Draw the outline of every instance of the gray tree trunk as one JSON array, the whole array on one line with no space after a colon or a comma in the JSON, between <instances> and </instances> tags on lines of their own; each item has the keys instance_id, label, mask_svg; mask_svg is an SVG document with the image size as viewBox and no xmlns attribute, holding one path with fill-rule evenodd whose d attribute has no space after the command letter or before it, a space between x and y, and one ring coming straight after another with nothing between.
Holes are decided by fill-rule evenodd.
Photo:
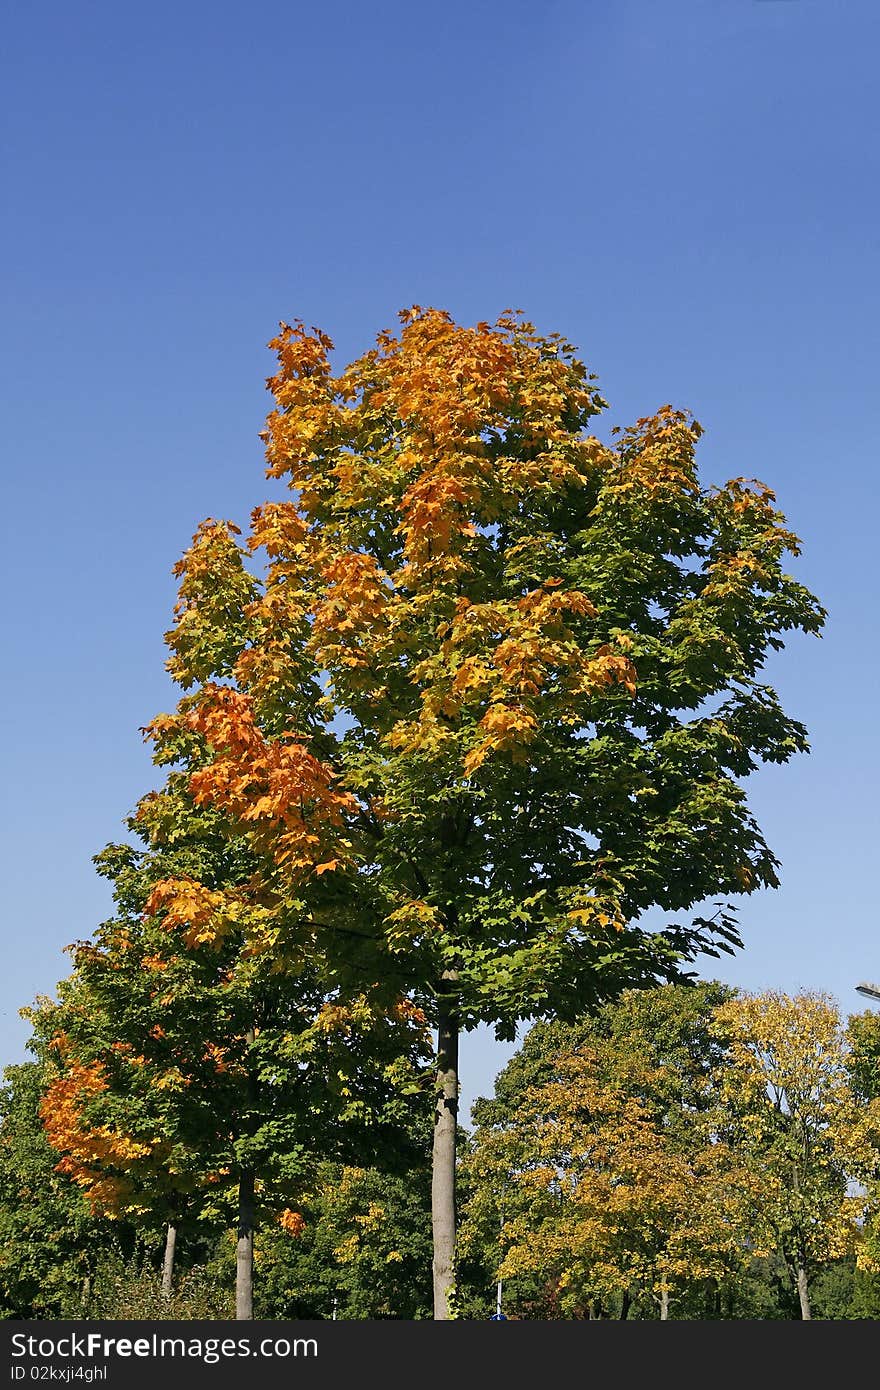
<instances>
[{"instance_id":1,"label":"gray tree trunk","mask_svg":"<svg viewBox=\"0 0 880 1390\"><path fill-rule=\"evenodd\" d=\"M811 1309L807 1274L803 1263L802 1250L797 1250L792 1262L794 1267L795 1279L800 1306L802 1320L811 1320ZM798 1162L794 1162L792 1166L792 1190L797 1197L801 1191L800 1170Z\"/></svg>"},{"instance_id":2,"label":"gray tree trunk","mask_svg":"<svg viewBox=\"0 0 880 1390\"><path fill-rule=\"evenodd\" d=\"M253 1285L255 1206L255 1173L252 1167L245 1167L239 1171L236 1267L236 1320L253 1320ZM252 1057L248 1057L246 1090L247 1104L244 1127L246 1133L252 1136L256 1119L255 1112L258 1096L258 1087ZM246 1031L245 1039L250 1053L256 1038L255 1027Z\"/></svg>"},{"instance_id":3,"label":"gray tree trunk","mask_svg":"<svg viewBox=\"0 0 880 1390\"><path fill-rule=\"evenodd\" d=\"M802 1320L811 1320L811 1307L807 1275L805 1268L799 1262L796 1267L796 1283L800 1306Z\"/></svg>"},{"instance_id":4,"label":"gray tree trunk","mask_svg":"<svg viewBox=\"0 0 880 1390\"><path fill-rule=\"evenodd\" d=\"M660 1292L660 1320L669 1320L669 1292L667 1284L664 1279Z\"/></svg>"},{"instance_id":5,"label":"gray tree trunk","mask_svg":"<svg viewBox=\"0 0 880 1390\"><path fill-rule=\"evenodd\" d=\"M238 1195L238 1217L236 1267L236 1320L253 1320L253 1269L255 1206L254 1199L255 1183L253 1170L247 1169L240 1172Z\"/></svg>"},{"instance_id":6,"label":"gray tree trunk","mask_svg":"<svg viewBox=\"0 0 880 1390\"><path fill-rule=\"evenodd\" d=\"M456 1202L455 1197L456 1171L456 1136L459 1082L458 1073L458 1019L442 1005L438 1020L436 1086L436 1101L432 1163L433 1286L435 1320L449 1320L451 1316L450 1294L455 1278Z\"/></svg>"},{"instance_id":7,"label":"gray tree trunk","mask_svg":"<svg viewBox=\"0 0 880 1390\"><path fill-rule=\"evenodd\" d=\"M177 1232L174 1223L169 1221L167 1227L162 1276L161 1289L163 1298L170 1299L172 1292Z\"/></svg>"}]
</instances>

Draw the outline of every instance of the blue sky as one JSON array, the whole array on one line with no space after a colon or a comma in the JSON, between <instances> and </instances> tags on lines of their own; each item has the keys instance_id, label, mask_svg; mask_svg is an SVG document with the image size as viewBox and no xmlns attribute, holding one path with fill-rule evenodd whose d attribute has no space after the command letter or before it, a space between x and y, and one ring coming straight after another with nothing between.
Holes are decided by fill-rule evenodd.
<instances>
[{"instance_id":1,"label":"blue sky","mask_svg":"<svg viewBox=\"0 0 880 1390\"><path fill-rule=\"evenodd\" d=\"M783 888L743 902L744 953L704 970L747 988L827 988L848 1012L862 1007L854 982L880 976L873 868L877 842L876 383L878 369L880 190L875 74L880 12L870 0L569 0L261 6L218 0L143 6L52 1L7 10L2 61L4 295L2 353L5 620L3 862L8 941L0 990L0 1061L19 1060L27 1032L16 1011L67 971L61 949L109 913L109 897L90 862L155 776L137 729L175 698L162 666L174 592L170 569L203 515L243 519L265 493L259 438L272 359L265 346L278 320L300 317L329 331L347 361L412 302L445 307L464 322L493 317L509 306L577 343L610 402L605 428L671 403L691 408L707 429L700 451L706 483L745 473L771 483L806 548L796 570L831 611L824 639L798 639L769 669L786 705L810 726L814 753L751 779L752 805L783 865ZM465 1102L488 1089L507 1052L478 1036L463 1051Z\"/></svg>"}]
</instances>

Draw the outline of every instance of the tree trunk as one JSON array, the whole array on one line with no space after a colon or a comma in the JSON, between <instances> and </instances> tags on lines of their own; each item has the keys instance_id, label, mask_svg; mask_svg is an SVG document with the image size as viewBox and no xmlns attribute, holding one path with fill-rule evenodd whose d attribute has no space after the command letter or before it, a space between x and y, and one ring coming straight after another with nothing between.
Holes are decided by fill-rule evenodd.
<instances>
[{"instance_id":1,"label":"tree trunk","mask_svg":"<svg viewBox=\"0 0 880 1390\"><path fill-rule=\"evenodd\" d=\"M669 1316L669 1292L667 1283L664 1278L660 1292L660 1320L668 1320Z\"/></svg>"},{"instance_id":2,"label":"tree trunk","mask_svg":"<svg viewBox=\"0 0 880 1390\"><path fill-rule=\"evenodd\" d=\"M802 1320L811 1320L811 1308L807 1275L806 1270L799 1261L796 1267L796 1284L800 1306Z\"/></svg>"},{"instance_id":3,"label":"tree trunk","mask_svg":"<svg viewBox=\"0 0 880 1390\"><path fill-rule=\"evenodd\" d=\"M622 1293L619 1320L627 1320L631 1304L631 1296L628 1289L624 1289Z\"/></svg>"},{"instance_id":4,"label":"tree trunk","mask_svg":"<svg viewBox=\"0 0 880 1390\"><path fill-rule=\"evenodd\" d=\"M177 1230L173 1222L169 1222L167 1227L162 1276L161 1291L164 1299L170 1299L172 1292Z\"/></svg>"},{"instance_id":5,"label":"tree trunk","mask_svg":"<svg viewBox=\"0 0 880 1390\"><path fill-rule=\"evenodd\" d=\"M238 1217L236 1267L236 1320L253 1320L253 1268L255 1207L254 1198L255 1183L253 1169L245 1169L240 1172L238 1194Z\"/></svg>"},{"instance_id":6,"label":"tree trunk","mask_svg":"<svg viewBox=\"0 0 880 1390\"><path fill-rule=\"evenodd\" d=\"M441 998L441 1009L438 1017L436 1099L432 1164L433 1284L435 1320L449 1320L452 1315L449 1299L455 1276L456 1205L455 1198L456 1166L456 1136L459 1082L458 1077L458 1019Z\"/></svg>"},{"instance_id":7,"label":"tree trunk","mask_svg":"<svg viewBox=\"0 0 880 1390\"><path fill-rule=\"evenodd\" d=\"M253 1272L255 1213L255 1171L250 1165L239 1169L236 1268L236 1320L253 1320ZM248 1051L246 1094L246 1109L244 1128L249 1137L253 1135L256 1118L255 1113L258 1096L257 1080L251 1054L256 1035L255 1027L251 1027L245 1034Z\"/></svg>"},{"instance_id":8,"label":"tree trunk","mask_svg":"<svg viewBox=\"0 0 880 1390\"><path fill-rule=\"evenodd\" d=\"M811 1310L807 1275L803 1260L803 1250L798 1241L792 1260L792 1264L800 1307L802 1320L811 1320ZM797 1198L801 1192L800 1169L798 1162L794 1162L792 1166L792 1190Z\"/></svg>"}]
</instances>

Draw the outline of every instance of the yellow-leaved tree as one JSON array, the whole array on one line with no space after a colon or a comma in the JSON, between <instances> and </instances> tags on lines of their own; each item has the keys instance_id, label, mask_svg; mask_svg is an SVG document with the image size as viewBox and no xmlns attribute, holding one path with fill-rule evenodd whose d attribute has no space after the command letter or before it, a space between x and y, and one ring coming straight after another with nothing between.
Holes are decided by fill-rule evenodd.
<instances>
[{"instance_id":1,"label":"yellow-leaved tree","mask_svg":"<svg viewBox=\"0 0 880 1390\"><path fill-rule=\"evenodd\" d=\"M717 1008L715 1028L727 1041L727 1058L717 1077L720 1104L716 1120L718 1131L749 1169L760 1190L753 1239L782 1255L798 1295L802 1319L811 1318L810 1279L812 1272L828 1260L856 1251L862 1239L862 1221L868 1200L864 1183L876 1177L880 1155L880 1100L864 1100L854 1083L850 1044L836 1004L828 995L807 992L791 996L776 990L735 997Z\"/></svg>"},{"instance_id":2,"label":"yellow-leaved tree","mask_svg":"<svg viewBox=\"0 0 880 1390\"><path fill-rule=\"evenodd\" d=\"M607 1052L583 1044L543 1063L550 1077L520 1092L504 1123L478 1128L474 1148L465 1163L472 1192L464 1232L465 1244L485 1242L489 1222L495 1225L500 1259L496 1277L517 1280L517 1286L543 1290L544 1308L553 1317L608 1317L616 1306L625 1318L632 1299L655 1301L660 1319L668 1318L677 1293L704 1280L718 1287L742 1270L758 1251L752 1238L761 1185L728 1145L716 1139L710 1110L695 1108L686 1098L699 1076L682 1077L669 1065L658 1065L631 1053L617 1079L609 1074ZM613 1049L614 1061L622 1056L619 1038ZM483 1107L490 1120L498 1106Z\"/></svg>"}]
</instances>

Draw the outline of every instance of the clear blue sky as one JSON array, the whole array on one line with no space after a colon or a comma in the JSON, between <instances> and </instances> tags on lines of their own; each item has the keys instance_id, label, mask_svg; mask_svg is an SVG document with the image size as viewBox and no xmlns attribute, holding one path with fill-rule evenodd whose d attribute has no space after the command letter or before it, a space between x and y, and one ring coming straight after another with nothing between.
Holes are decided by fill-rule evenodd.
<instances>
[{"instance_id":1,"label":"clear blue sky","mask_svg":"<svg viewBox=\"0 0 880 1390\"><path fill-rule=\"evenodd\" d=\"M847 1012L862 1007L853 983L880 975L873 863L877 862L877 409L880 212L876 78L880 10L872 0L466 0L310 6L155 0L147 6L49 1L6 8L1 80L3 115L3 326L4 644L3 872L7 938L0 989L0 1059L19 1060L27 1031L16 1010L67 972L61 949L109 913L109 898L90 861L154 777L137 729L173 701L161 644L174 597L170 569L203 515L243 519L264 493L260 441L271 357L264 346L279 318L301 317L328 330L347 361L411 302L441 306L468 322L514 307L578 344L612 404L606 423L626 422L668 401L691 408L708 430L700 447L705 481L746 473L769 481L806 545L797 571L831 610L825 639L798 640L770 669L786 703L811 729L814 753L752 779L753 806L783 864L783 888L743 902L746 952L707 971L749 988L828 988ZM480 1037L465 1047L465 1101L488 1089L505 1053Z\"/></svg>"}]
</instances>

